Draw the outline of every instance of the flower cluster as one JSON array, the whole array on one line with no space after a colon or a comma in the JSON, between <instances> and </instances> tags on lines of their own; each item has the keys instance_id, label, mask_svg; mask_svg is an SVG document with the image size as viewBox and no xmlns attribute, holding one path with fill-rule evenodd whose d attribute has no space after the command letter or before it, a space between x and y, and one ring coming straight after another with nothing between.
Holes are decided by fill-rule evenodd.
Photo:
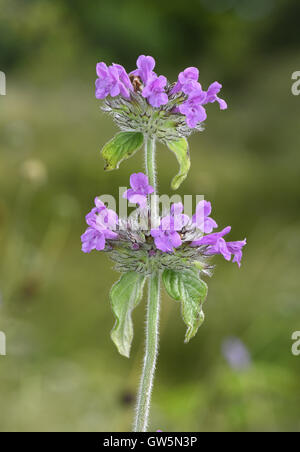
<instances>
[{"instance_id":1,"label":"flower cluster","mask_svg":"<svg viewBox=\"0 0 300 452\"><path fill-rule=\"evenodd\" d=\"M218 102L222 110L227 108L226 102L218 97L222 85L216 81L210 85L207 91L203 90L199 80L199 70L194 67L189 67L179 74L177 83L171 85L163 74L159 76L154 72L155 62L154 57L142 55L137 58L137 68L128 75L123 66L116 64L109 66L102 62L97 64L96 97L100 99L108 98L120 98L121 105L109 103L105 108L115 113L115 121L123 128L129 130L133 128L128 115L123 106L127 105L131 115L135 108L141 109L143 98L147 101L148 105L155 110L151 113L155 118L155 111L159 110L165 113L159 127L164 122L170 126L170 120L174 127L182 125L179 119L183 118L188 128L201 130L200 125L208 118L204 106L210 103ZM128 100L132 105L122 104L122 99ZM181 130L182 137L188 133Z\"/></svg>"},{"instance_id":2,"label":"flower cluster","mask_svg":"<svg viewBox=\"0 0 300 452\"><path fill-rule=\"evenodd\" d=\"M173 179L171 186L175 191L186 178L191 165L187 137L194 131L203 131L203 122L207 119L206 105L217 102L222 110L227 109L227 103L218 96L223 85L213 82L205 92L199 81L199 70L194 67L189 67L179 74L177 82L171 85L165 76L156 74L154 57L142 55L137 59L137 68L128 74L122 65L116 64L109 66L102 62L97 64L96 98L103 100L102 109L111 115L121 131L102 148L106 171L117 169L122 161L132 156L144 145L147 174L135 173L130 176L130 187L122 196L137 207L127 218L120 218L99 199L95 198L95 205L86 217L87 229L81 237L83 252L88 253L94 250L107 252L115 265L115 269L123 274L110 291L111 306L115 317L115 323L111 333L111 338L123 356L129 357L133 334L132 311L142 299L145 280L149 278L149 300L147 312L147 343L154 345L146 348L143 370L136 411L135 432L147 432L148 415L150 400L154 371L156 365L161 281L170 297L181 303L182 317L187 327L185 343L194 337L204 320L203 305L207 296L208 287L202 276L210 276L213 267L210 263L212 256L220 254L228 261L236 262L240 267L246 239L241 241L226 241L224 237L231 231L230 225L218 232L213 232L218 226L212 216L212 205L204 199L197 204L195 215L187 216L181 201L171 205L167 212L159 209L155 165L156 140L164 143L176 156L180 169L178 174Z\"/></svg>"},{"instance_id":3,"label":"flower cluster","mask_svg":"<svg viewBox=\"0 0 300 452\"><path fill-rule=\"evenodd\" d=\"M195 128L198 123L203 121L207 118L206 109L202 106L209 103L218 102L222 110L227 109L227 103L217 96L223 86L217 82L212 83L207 91L203 91L202 87L198 80L199 78L199 72L197 68L193 67L189 67L179 74L178 80L171 92L174 94L181 91L188 96L186 101L178 107L179 112L186 116L187 125L191 128Z\"/></svg>"},{"instance_id":4,"label":"flower cluster","mask_svg":"<svg viewBox=\"0 0 300 452\"><path fill-rule=\"evenodd\" d=\"M107 208L104 203L97 198L95 198L95 207L87 214L86 218L86 222L89 226L85 232L81 237L82 245L82 252L88 253L94 249L98 251L104 250L106 246L106 240L114 240L118 238L118 234L116 232L116 227L118 223L118 217L116 213L112 210Z\"/></svg>"},{"instance_id":5,"label":"flower cluster","mask_svg":"<svg viewBox=\"0 0 300 452\"><path fill-rule=\"evenodd\" d=\"M153 192L153 188L149 184L147 176L142 173L131 174L130 180L131 188L124 193L124 198L139 206L139 210L147 219L148 229L141 232L138 227L130 232L123 230L129 227L120 228L120 222L116 213L108 208L96 197L95 206L86 217L86 221L89 227L82 236L82 250L87 253L94 249L98 250L117 251L119 247L126 248L133 257L136 251L145 249L149 256L160 256L160 253L176 254L178 251L182 258L189 254L189 248L197 248L205 256L210 256L220 254L229 262L233 256L232 262L236 262L240 267L242 256L242 250L247 240L230 242L226 242L224 238L231 230L230 225L219 232L211 232L218 226L214 219L210 217L211 211L211 203L204 200L199 202L196 208L196 212L191 218L183 213L184 209L182 203L176 203L171 206L170 214L159 219L159 226L151 229L147 197Z\"/></svg>"}]
</instances>

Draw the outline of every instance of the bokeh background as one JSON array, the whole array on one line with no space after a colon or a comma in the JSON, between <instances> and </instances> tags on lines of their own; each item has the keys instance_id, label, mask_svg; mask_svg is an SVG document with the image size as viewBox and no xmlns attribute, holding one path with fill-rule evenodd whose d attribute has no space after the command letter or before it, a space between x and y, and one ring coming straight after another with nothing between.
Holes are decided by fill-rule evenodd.
<instances>
[{"instance_id":1,"label":"bokeh background","mask_svg":"<svg viewBox=\"0 0 300 452\"><path fill-rule=\"evenodd\" d=\"M130 360L119 356L109 336L114 321L107 297L110 287L118 278L106 256L96 252L85 256L80 250L80 236L85 228L84 216L90 209L95 195L118 192L118 187L126 185L130 174L143 168L143 152L124 163L119 171L105 174L99 150L117 132L110 119L101 112L94 96L95 65L98 61L119 62L131 71L139 54L151 54L157 59L157 71L175 81L179 71L190 65L199 67L201 81L204 87L217 80L223 83L223 96L229 103L228 112L220 112L215 104L210 106L205 132L191 137L192 170L180 190L181 194L203 194L213 203L214 217L220 226L233 225L232 240L248 238L241 269L218 258L214 277L209 281L209 296L205 307L206 321L194 339L186 346L183 342L185 327L180 317L180 306L163 294L160 353L154 391L150 430L171 431L300 431L300 358L291 355L292 333L300 329L299 226L300 135L299 130L300 98L291 94L291 74L300 69L299 0L175 0L171 2L131 0L88 0L0 0L0 68L7 76L7 95L0 97L0 328L7 335L7 357L0 356L0 431L130 431L144 345L145 302L141 303L134 313L135 337ZM171 194L170 181L177 168L176 160L165 148L159 147L159 175L161 192Z\"/></svg>"}]
</instances>

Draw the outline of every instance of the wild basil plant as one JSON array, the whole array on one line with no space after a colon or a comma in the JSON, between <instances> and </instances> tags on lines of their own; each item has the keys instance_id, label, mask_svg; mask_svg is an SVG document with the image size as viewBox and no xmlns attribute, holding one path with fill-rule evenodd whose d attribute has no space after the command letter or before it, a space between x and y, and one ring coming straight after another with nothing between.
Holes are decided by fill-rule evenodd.
<instances>
[{"instance_id":1,"label":"wild basil plant","mask_svg":"<svg viewBox=\"0 0 300 452\"><path fill-rule=\"evenodd\" d=\"M137 61L137 68L128 75L124 68L118 64L107 65L103 62L97 64L96 98L102 100L102 110L110 114L121 131L103 147L102 153L105 163L105 170L116 170L122 161L127 159L144 146L146 173L131 174L130 187L122 196L135 205L137 210L127 218L119 218L115 211L108 208L99 198L95 198L95 205L86 217L87 229L81 238L83 252L88 253L93 250L107 252L115 264L116 270L122 274L119 280L112 288L110 294L111 304L116 321L111 333L111 337L121 355L129 357L133 336L132 311L142 299L145 284L148 280L148 299L146 329L146 345L143 369L138 395L134 431L147 431L151 395L158 350L158 339L161 280L170 297L181 303L182 318L187 327L185 342L189 342L204 321L203 306L208 289L203 277L212 273L211 257L219 253L227 260L241 264L242 250L247 241L226 241L224 237L231 231L230 225L217 232L212 232L219 226L211 216L211 203L203 200L198 203L195 214L190 217L185 214L182 203L174 203L167 214L161 214L159 209L155 163L156 141L165 144L176 156L180 169L172 181L171 187L176 190L187 176L191 164L187 139L194 131L202 131L207 115L205 107L211 103L217 103L222 111L227 108L227 103L218 96L222 86L216 81L205 92L199 82L199 70L194 67L189 67L179 74L177 82L172 84L165 77L154 72L155 60L150 56L141 55Z\"/></svg>"}]
</instances>

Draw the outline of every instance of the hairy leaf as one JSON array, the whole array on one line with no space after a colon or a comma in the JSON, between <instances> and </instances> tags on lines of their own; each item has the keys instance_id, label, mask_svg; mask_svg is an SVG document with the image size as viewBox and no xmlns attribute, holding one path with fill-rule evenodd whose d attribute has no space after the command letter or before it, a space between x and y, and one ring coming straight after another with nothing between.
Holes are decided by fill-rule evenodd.
<instances>
[{"instance_id":1,"label":"hairy leaf","mask_svg":"<svg viewBox=\"0 0 300 452\"><path fill-rule=\"evenodd\" d=\"M119 168L120 163L124 160L132 156L136 151L140 149L143 143L144 138L142 133L138 132L120 132L102 148L102 155L105 161L105 170L109 171L115 169Z\"/></svg>"},{"instance_id":2,"label":"hairy leaf","mask_svg":"<svg viewBox=\"0 0 300 452\"><path fill-rule=\"evenodd\" d=\"M185 138L182 138L178 141L171 141L167 143L169 148L175 155L178 161L180 167L180 171L173 179L171 185L172 189L177 190L182 183L186 178L189 171L191 165L190 158L188 142Z\"/></svg>"},{"instance_id":3,"label":"hairy leaf","mask_svg":"<svg viewBox=\"0 0 300 452\"><path fill-rule=\"evenodd\" d=\"M207 284L200 279L199 272L191 269L178 272L168 269L163 272L163 279L166 290L171 297L177 301L181 301L181 310L183 319L188 328L186 332L185 339L186 344L196 334L198 329L204 321L204 314L202 310L202 306L206 298L208 289Z\"/></svg>"},{"instance_id":4,"label":"hairy leaf","mask_svg":"<svg viewBox=\"0 0 300 452\"><path fill-rule=\"evenodd\" d=\"M131 345L133 337L133 325L131 316L133 309L137 306L141 299L143 294L143 289L145 281L145 277L139 273L133 272L129 272L123 274L118 282L114 284L110 292L111 306L116 319L115 324L111 332L111 338L117 347L120 354L126 357L129 357Z\"/></svg>"}]
</instances>

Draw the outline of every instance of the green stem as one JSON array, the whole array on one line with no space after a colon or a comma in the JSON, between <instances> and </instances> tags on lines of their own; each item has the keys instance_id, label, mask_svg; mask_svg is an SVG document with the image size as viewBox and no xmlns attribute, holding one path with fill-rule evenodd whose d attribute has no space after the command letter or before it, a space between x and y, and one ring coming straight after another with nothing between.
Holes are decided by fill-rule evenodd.
<instances>
[{"instance_id":1,"label":"green stem","mask_svg":"<svg viewBox=\"0 0 300 452\"><path fill-rule=\"evenodd\" d=\"M160 298L160 274L158 270L153 269L153 272L149 278L149 285L146 330L146 346L143 369L138 396L136 411L136 418L134 426L134 432L146 432L147 430L152 390L158 350L158 336L159 320Z\"/></svg>"},{"instance_id":2,"label":"green stem","mask_svg":"<svg viewBox=\"0 0 300 452\"><path fill-rule=\"evenodd\" d=\"M146 327L146 345L143 368L138 395L136 411L136 417L134 427L134 432L146 432L147 430L152 390L158 351L159 329L160 290L160 280L161 278L159 270L153 268L149 278L148 299ZM151 223L154 225L158 218L158 211L156 199L152 196L157 194L157 187L155 163L155 155L156 147L155 138L150 138L145 135L145 154L146 170L150 185L154 188L154 194L150 197L151 207Z\"/></svg>"},{"instance_id":3,"label":"green stem","mask_svg":"<svg viewBox=\"0 0 300 452\"><path fill-rule=\"evenodd\" d=\"M157 192L157 188L156 167L155 163L156 151L156 142L155 138L150 138L146 136L144 137L145 143L145 156L146 172L149 180L149 184L154 188L154 193L148 197L151 204L151 227L156 227L158 220L158 211Z\"/></svg>"},{"instance_id":4,"label":"green stem","mask_svg":"<svg viewBox=\"0 0 300 452\"><path fill-rule=\"evenodd\" d=\"M156 176L155 159L156 149L156 145L155 138L150 138L146 136L145 137L145 153L146 169L149 180L149 184L154 188L154 193L156 194L157 189Z\"/></svg>"}]
</instances>

